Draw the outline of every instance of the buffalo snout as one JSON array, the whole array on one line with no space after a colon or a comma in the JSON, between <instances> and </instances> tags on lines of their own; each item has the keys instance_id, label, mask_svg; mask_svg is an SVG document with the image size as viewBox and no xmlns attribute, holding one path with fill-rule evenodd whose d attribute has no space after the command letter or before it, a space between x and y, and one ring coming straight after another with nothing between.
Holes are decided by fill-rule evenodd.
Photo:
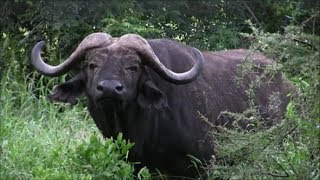
<instances>
[{"instance_id":1,"label":"buffalo snout","mask_svg":"<svg viewBox=\"0 0 320 180\"><path fill-rule=\"evenodd\" d=\"M124 86L118 81L116 80L104 80L100 82L99 82L96 88L98 92L98 97L101 98L119 99L121 99L125 90Z\"/></svg>"}]
</instances>

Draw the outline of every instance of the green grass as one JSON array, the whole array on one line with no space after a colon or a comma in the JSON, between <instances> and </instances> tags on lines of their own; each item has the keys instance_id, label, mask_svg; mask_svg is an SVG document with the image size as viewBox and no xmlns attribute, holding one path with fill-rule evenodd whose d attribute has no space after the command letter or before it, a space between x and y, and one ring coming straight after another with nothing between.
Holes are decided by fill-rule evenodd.
<instances>
[{"instance_id":1,"label":"green grass","mask_svg":"<svg viewBox=\"0 0 320 180\"><path fill-rule=\"evenodd\" d=\"M103 177L115 179L133 179L133 166L127 162L126 155L132 144L128 143L120 136L116 139L103 140L100 134L84 106L80 105L72 107L67 105L49 102L46 97L49 87L53 85L53 81L41 77L37 83L34 81L38 78L37 73L33 73L23 78L23 73L8 69L7 68L2 77L1 88L1 109L0 113L1 121L0 130L1 144L0 175L1 179L90 179L99 177ZM141 178L148 177L148 172L146 168L139 174Z\"/></svg>"},{"instance_id":2,"label":"green grass","mask_svg":"<svg viewBox=\"0 0 320 180\"><path fill-rule=\"evenodd\" d=\"M43 172L55 174L71 171L67 166L70 157L68 152L74 151L76 146L88 138L89 134L96 131L94 125L89 119L85 111L80 107L68 108L62 105L56 105L49 103L43 95L43 89L39 89L41 95L37 98L33 92L35 88L35 84L30 76L26 77L22 83L18 83L16 79L11 79L13 74L9 71L3 75L1 91L1 146L2 150L1 161L1 176L21 179L37 177ZM59 113L59 108L63 108L67 110Z\"/></svg>"}]
</instances>

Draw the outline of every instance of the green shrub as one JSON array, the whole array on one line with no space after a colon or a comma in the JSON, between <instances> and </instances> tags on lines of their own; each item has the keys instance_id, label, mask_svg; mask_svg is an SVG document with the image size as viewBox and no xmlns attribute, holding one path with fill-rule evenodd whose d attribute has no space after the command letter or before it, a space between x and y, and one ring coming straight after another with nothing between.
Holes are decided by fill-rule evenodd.
<instances>
[{"instance_id":1,"label":"green shrub","mask_svg":"<svg viewBox=\"0 0 320 180\"><path fill-rule=\"evenodd\" d=\"M122 135L120 133L115 140L109 139L103 142L96 135L92 135L89 142L85 142L79 145L76 149L75 165L79 167L79 173L86 173L91 174L93 178L97 179L132 179L134 169L131 165L126 162L128 156L129 150L134 144L128 143L122 139Z\"/></svg>"},{"instance_id":2,"label":"green shrub","mask_svg":"<svg viewBox=\"0 0 320 180\"><path fill-rule=\"evenodd\" d=\"M292 100L287 107L286 117L278 124L266 130L260 129L257 125L253 131L239 131L239 129L231 130L219 126L213 134L217 143L217 153L210 167L208 167L208 173L211 178L236 179L260 179L280 178L303 179L318 179L320 176L320 145L319 141L320 135L319 124L320 126L319 105L320 100L319 89L319 83L320 79L319 72L319 37L303 33L300 27L288 26L284 34L274 33L265 33L253 27L253 34L246 34L246 36L254 40L251 47L254 50L259 50L278 61L279 66L275 69L283 71L292 80L299 90L297 96L292 96ZM261 118L255 113L254 105L243 114L239 113L222 112L243 121L249 111L250 116L250 120ZM251 88L255 87L254 82ZM253 67L249 66L249 71Z\"/></svg>"}]
</instances>

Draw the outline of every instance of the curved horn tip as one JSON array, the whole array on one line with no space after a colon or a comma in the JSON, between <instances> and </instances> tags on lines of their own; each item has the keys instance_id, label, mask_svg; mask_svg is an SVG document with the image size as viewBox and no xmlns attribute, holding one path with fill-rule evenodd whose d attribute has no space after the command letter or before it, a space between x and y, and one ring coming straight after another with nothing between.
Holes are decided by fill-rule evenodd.
<instances>
[{"instance_id":1,"label":"curved horn tip","mask_svg":"<svg viewBox=\"0 0 320 180\"><path fill-rule=\"evenodd\" d=\"M38 60L34 57L36 57L38 56L36 55L41 53L39 52L43 47L45 44L45 42L43 41L38 42L35 46L34 46L32 50L32 54L31 57L32 61L36 61Z\"/></svg>"},{"instance_id":2,"label":"curved horn tip","mask_svg":"<svg viewBox=\"0 0 320 180\"><path fill-rule=\"evenodd\" d=\"M193 47L193 51L194 50L199 54L202 56L203 56L201 51L198 49Z\"/></svg>"},{"instance_id":3,"label":"curved horn tip","mask_svg":"<svg viewBox=\"0 0 320 180\"><path fill-rule=\"evenodd\" d=\"M41 41L37 43L36 46L41 48L45 45L45 41Z\"/></svg>"},{"instance_id":4,"label":"curved horn tip","mask_svg":"<svg viewBox=\"0 0 320 180\"><path fill-rule=\"evenodd\" d=\"M34 54L35 56L37 52L38 54L38 51L42 50L42 49L45 44L45 42L43 41L38 42L33 48L32 51L32 57Z\"/></svg>"}]
</instances>

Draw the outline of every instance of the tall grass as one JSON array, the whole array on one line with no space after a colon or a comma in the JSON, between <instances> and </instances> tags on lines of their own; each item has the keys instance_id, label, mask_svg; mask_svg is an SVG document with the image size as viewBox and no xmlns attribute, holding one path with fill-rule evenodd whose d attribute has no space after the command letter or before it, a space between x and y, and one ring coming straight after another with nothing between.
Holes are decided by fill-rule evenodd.
<instances>
[{"instance_id":1,"label":"tall grass","mask_svg":"<svg viewBox=\"0 0 320 180\"><path fill-rule=\"evenodd\" d=\"M57 105L49 103L44 95L44 86L40 89L35 88L36 84L33 80L33 73L23 79L23 82L17 82L13 73L8 69L3 75L1 91L1 146L2 150L1 159L1 177L26 178L36 177L45 172L48 174L56 175L70 171L70 167L67 166L69 157L68 152L75 150L75 147L84 140L87 140L90 133L97 131L84 109L78 106L72 108L61 105ZM36 89L40 91L39 97L36 97L33 91ZM62 108L66 109L61 112L58 110Z\"/></svg>"}]
</instances>

